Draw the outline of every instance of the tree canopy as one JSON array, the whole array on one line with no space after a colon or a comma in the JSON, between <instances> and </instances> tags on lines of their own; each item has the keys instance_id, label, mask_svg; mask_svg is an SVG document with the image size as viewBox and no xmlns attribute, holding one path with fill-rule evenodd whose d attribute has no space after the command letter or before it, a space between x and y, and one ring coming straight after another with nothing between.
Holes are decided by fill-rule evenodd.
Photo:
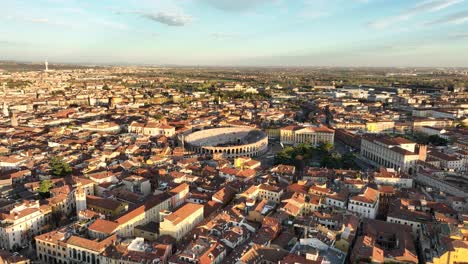
<instances>
[{"instance_id":1,"label":"tree canopy","mask_svg":"<svg viewBox=\"0 0 468 264\"><path fill-rule=\"evenodd\" d=\"M51 189L53 185L51 181L49 180L42 180L40 183L40 185L38 191L40 195L44 198L46 198L50 197L50 191L49 193L50 187Z\"/></svg>"},{"instance_id":2,"label":"tree canopy","mask_svg":"<svg viewBox=\"0 0 468 264\"><path fill-rule=\"evenodd\" d=\"M295 146L288 146L276 154L275 159L275 164L282 164L293 165L297 164L298 157L306 162L314 161L322 167L332 168L337 169L352 169L357 168L354 155L349 153L342 155L337 152L332 149L334 149L333 144L329 143L321 143L316 147L310 144L302 143Z\"/></svg>"},{"instance_id":3,"label":"tree canopy","mask_svg":"<svg viewBox=\"0 0 468 264\"><path fill-rule=\"evenodd\" d=\"M424 134L420 133L415 133L413 136L415 140L418 144L423 144L427 145L430 144L436 146L446 146L448 142L448 140L439 136L440 135L432 135L428 136Z\"/></svg>"},{"instance_id":4,"label":"tree canopy","mask_svg":"<svg viewBox=\"0 0 468 264\"><path fill-rule=\"evenodd\" d=\"M72 169L69 164L64 161L63 158L64 157L52 157L50 160L49 165L51 170L51 174L58 177L63 177L71 175L72 171Z\"/></svg>"}]
</instances>

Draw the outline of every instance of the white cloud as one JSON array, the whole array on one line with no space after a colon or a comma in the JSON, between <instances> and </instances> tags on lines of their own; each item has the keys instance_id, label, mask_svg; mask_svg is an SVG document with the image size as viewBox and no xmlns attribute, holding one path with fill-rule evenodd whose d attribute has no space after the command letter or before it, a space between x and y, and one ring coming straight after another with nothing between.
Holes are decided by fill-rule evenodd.
<instances>
[{"instance_id":1,"label":"white cloud","mask_svg":"<svg viewBox=\"0 0 468 264\"><path fill-rule=\"evenodd\" d=\"M170 26L184 26L192 22L192 17L179 13L158 12L156 13L138 12L141 16L147 19L160 23Z\"/></svg>"},{"instance_id":2,"label":"white cloud","mask_svg":"<svg viewBox=\"0 0 468 264\"><path fill-rule=\"evenodd\" d=\"M464 10L459 12L448 15L440 19L433 21L430 22L425 25L427 25L432 26L430 25L449 24L458 24L456 25L462 24L466 22L468 22L468 10Z\"/></svg>"},{"instance_id":3,"label":"white cloud","mask_svg":"<svg viewBox=\"0 0 468 264\"><path fill-rule=\"evenodd\" d=\"M379 29L386 28L391 26L408 20L415 16L416 16L422 13L435 12L442 10L459 3L463 2L465 0L431 0L425 1L419 3L415 6L411 8L404 11L398 15L384 18L380 20L373 21L367 24L372 28Z\"/></svg>"}]
</instances>

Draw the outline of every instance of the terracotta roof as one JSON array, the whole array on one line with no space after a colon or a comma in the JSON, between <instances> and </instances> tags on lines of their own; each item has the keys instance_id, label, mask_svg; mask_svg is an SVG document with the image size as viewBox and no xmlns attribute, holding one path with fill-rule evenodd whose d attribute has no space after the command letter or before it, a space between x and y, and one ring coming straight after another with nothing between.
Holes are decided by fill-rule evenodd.
<instances>
[{"instance_id":1,"label":"terracotta roof","mask_svg":"<svg viewBox=\"0 0 468 264\"><path fill-rule=\"evenodd\" d=\"M192 214L201 209L203 210L203 205L191 203L187 203L177 210L171 214L165 217L165 220L172 222L173 225L177 225Z\"/></svg>"},{"instance_id":2,"label":"terracotta roof","mask_svg":"<svg viewBox=\"0 0 468 264\"><path fill-rule=\"evenodd\" d=\"M352 200L354 200L366 203L375 203L379 198L379 191L369 187L367 187L363 194L359 194L361 195L351 197Z\"/></svg>"},{"instance_id":3,"label":"terracotta roof","mask_svg":"<svg viewBox=\"0 0 468 264\"><path fill-rule=\"evenodd\" d=\"M116 222L120 225L124 224L140 215L145 213L145 206L139 206L139 207L133 210L128 212L117 219L116 218Z\"/></svg>"},{"instance_id":4,"label":"terracotta roof","mask_svg":"<svg viewBox=\"0 0 468 264\"><path fill-rule=\"evenodd\" d=\"M96 232L102 233L108 235L109 235L115 232L119 225L116 223L111 221L100 219L98 219L92 223L88 228L90 230Z\"/></svg>"},{"instance_id":5,"label":"terracotta roof","mask_svg":"<svg viewBox=\"0 0 468 264\"><path fill-rule=\"evenodd\" d=\"M114 243L117 239L117 235L113 235L99 242L98 240L91 240L84 238L72 235L67 241L67 244L73 245L79 247L81 247L88 250L100 253L101 252L105 250L108 246Z\"/></svg>"},{"instance_id":6,"label":"terracotta roof","mask_svg":"<svg viewBox=\"0 0 468 264\"><path fill-rule=\"evenodd\" d=\"M113 211L118 209L122 204L121 202L114 200L100 197L96 196L89 195L85 197L87 198L86 199L88 207L93 207L93 206Z\"/></svg>"}]
</instances>

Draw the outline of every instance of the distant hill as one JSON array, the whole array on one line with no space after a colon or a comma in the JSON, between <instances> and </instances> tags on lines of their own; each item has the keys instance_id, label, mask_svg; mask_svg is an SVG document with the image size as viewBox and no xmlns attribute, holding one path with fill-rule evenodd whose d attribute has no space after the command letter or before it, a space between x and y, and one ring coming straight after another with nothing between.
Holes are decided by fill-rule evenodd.
<instances>
[{"instance_id":1,"label":"distant hill","mask_svg":"<svg viewBox=\"0 0 468 264\"><path fill-rule=\"evenodd\" d=\"M12 72L25 71L40 71L45 69L44 63L28 63L24 62L6 61L0 61L0 70ZM99 68L99 66L76 65L72 64L58 64L50 63L49 61L49 69L53 70L80 69L95 68Z\"/></svg>"}]
</instances>

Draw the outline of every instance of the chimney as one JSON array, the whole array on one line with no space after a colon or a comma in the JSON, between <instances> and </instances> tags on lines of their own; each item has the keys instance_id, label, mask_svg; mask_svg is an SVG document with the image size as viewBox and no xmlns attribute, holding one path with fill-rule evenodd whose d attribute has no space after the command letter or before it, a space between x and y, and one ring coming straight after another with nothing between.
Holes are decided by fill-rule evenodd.
<instances>
[{"instance_id":1,"label":"chimney","mask_svg":"<svg viewBox=\"0 0 468 264\"><path fill-rule=\"evenodd\" d=\"M419 144L421 145L417 145L418 155L419 153L419 160L424 161L426 160L427 156L427 145L423 145Z\"/></svg>"}]
</instances>

